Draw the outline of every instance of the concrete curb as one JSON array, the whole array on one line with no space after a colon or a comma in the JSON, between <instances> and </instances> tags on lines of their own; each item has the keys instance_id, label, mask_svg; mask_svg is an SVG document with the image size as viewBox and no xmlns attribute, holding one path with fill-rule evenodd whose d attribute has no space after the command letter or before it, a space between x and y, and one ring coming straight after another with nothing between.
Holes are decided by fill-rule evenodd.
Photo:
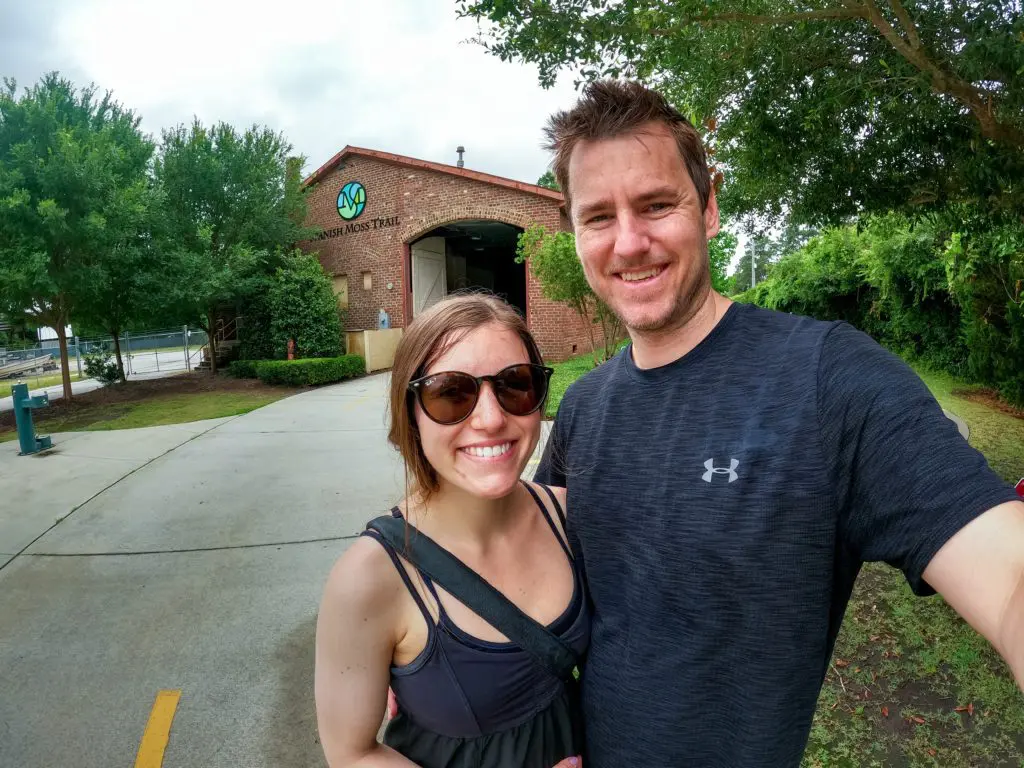
<instances>
[{"instance_id":1,"label":"concrete curb","mask_svg":"<svg viewBox=\"0 0 1024 768\"><path fill-rule=\"evenodd\" d=\"M954 423L965 440L969 440L970 431L968 425L958 416L944 409L943 410L944 414Z\"/></svg>"}]
</instances>

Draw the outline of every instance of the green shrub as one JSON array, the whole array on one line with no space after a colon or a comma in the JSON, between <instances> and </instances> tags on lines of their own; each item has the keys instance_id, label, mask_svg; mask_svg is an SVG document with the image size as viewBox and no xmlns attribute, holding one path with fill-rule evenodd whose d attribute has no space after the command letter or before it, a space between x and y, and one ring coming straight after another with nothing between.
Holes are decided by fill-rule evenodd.
<instances>
[{"instance_id":1,"label":"green shrub","mask_svg":"<svg viewBox=\"0 0 1024 768\"><path fill-rule=\"evenodd\" d=\"M257 378L256 366L259 361L253 360L234 360L228 365L227 374L235 378L240 378L253 379Z\"/></svg>"},{"instance_id":2,"label":"green shrub","mask_svg":"<svg viewBox=\"0 0 1024 768\"><path fill-rule=\"evenodd\" d=\"M905 358L996 388L1008 402L1024 406L1024 225L1016 219L958 209L945 215L913 220L896 214L864 218L858 225L829 229L775 263L767 279L737 298L770 308L830 320L846 320Z\"/></svg>"},{"instance_id":3,"label":"green shrub","mask_svg":"<svg viewBox=\"0 0 1024 768\"><path fill-rule=\"evenodd\" d=\"M331 278L325 273L316 257L297 251L283 258L283 263L272 276L266 276L252 286L250 293L243 301L244 326L240 329L242 358L253 360L285 359L290 338L294 340L296 353L303 358L332 358L342 353L342 315L339 309Z\"/></svg>"},{"instance_id":4,"label":"green shrub","mask_svg":"<svg viewBox=\"0 0 1024 768\"><path fill-rule=\"evenodd\" d=\"M117 364L109 350L103 346L82 355L84 369L87 376L97 380L105 387L121 380Z\"/></svg>"},{"instance_id":5,"label":"green shrub","mask_svg":"<svg viewBox=\"0 0 1024 768\"><path fill-rule=\"evenodd\" d=\"M255 364L256 374L261 381L268 384L291 386L312 386L338 382L365 374L365 360L359 355L346 355L341 357L327 358L314 358L286 361L260 361Z\"/></svg>"}]
</instances>

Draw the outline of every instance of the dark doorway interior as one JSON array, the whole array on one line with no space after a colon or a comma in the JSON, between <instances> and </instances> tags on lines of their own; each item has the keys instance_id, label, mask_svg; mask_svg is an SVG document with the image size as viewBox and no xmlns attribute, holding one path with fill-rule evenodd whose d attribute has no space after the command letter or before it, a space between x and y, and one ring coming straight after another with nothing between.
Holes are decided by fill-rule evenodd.
<instances>
[{"instance_id":1,"label":"dark doorway interior","mask_svg":"<svg viewBox=\"0 0 1024 768\"><path fill-rule=\"evenodd\" d=\"M445 241L446 269L446 288L448 294L467 289L483 288L503 298L526 315L526 265L515 263L516 247L521 228L491 220L465 220L443 226L429 232L423 237L443 237Z\"/></svg>"}]
</instances>

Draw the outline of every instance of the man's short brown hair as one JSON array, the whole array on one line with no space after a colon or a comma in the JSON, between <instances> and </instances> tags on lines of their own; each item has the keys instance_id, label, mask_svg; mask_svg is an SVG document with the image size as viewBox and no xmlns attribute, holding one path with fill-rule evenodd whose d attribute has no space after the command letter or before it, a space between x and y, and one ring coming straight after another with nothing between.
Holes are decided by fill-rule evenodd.
<instances>
[{"instance_id":1,"label":"man's short brown hair","mask_svg":"<svg viewBox=\"0 0 1024 768\"><path fill-rule=\"evenodd\" d=\"M667 126L674 137L681 156L692 180L703 210L707 207L712 185L702 141L694 126L659 93L633 81L602 80L590 83L585 87L582 97L571 110L557 112L549 120L545 130L546 148L554 153L553 169L571 213L571 193L568 170L572 151L580 141L609 139L625 135L649 123L661 123Z\"/></svg>"}]
</instances>

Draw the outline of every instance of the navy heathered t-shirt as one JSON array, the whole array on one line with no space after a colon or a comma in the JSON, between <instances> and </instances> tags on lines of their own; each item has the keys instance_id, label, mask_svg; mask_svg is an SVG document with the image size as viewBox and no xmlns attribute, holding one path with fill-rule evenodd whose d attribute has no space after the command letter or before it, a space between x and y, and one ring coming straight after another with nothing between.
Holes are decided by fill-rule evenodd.
<instances>
[{"instance_id":1,"label":"navy heathered t-shirt","mask_svg":"<svg viewBox=\"0 0 1024 768\"><path fill-rule=\"evenodd\" d=\"M586 574L594 610L591 645L582 679L588 768L652 765L745 768L798 766L806 743L819 692L854 580L863 561L885 561L901 569L917 594L933 593L921 577L931 558L954 533L985 510L1016 497L959 434L918 377L904 363L853 327L733 304L710 334L686 356L658 369L638 370L628 348L572 385L563 400L536 481L568 488L569 538Z\"/></svg>"}]
</instances>

